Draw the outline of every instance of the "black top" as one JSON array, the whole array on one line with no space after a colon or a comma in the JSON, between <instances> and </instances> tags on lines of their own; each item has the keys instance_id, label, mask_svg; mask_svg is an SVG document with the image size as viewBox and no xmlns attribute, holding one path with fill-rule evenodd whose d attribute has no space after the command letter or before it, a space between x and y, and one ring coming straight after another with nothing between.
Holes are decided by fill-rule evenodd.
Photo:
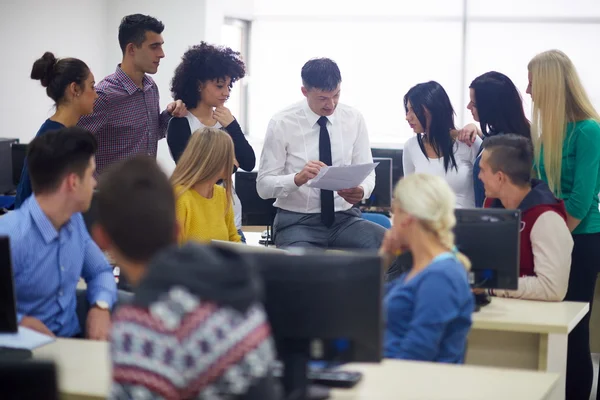
<instances>
[{"instance_id":1,"label":"black top","mask_svg":"<svg viewBox=\"0 0 600 400\"><path fill-rule=\"evenodd\" d=\"M238 122L234 118L234 121L226 127L223 128L232 138L234 145L235 156L241 169L251 172L254 169L256 161L254 150L248 142ZM183 153L192 133L188 120L184 117L179 118L173 117L169 123L167 131L167 140L170 152L176 164Z\"/></svg>"}]
</instances>

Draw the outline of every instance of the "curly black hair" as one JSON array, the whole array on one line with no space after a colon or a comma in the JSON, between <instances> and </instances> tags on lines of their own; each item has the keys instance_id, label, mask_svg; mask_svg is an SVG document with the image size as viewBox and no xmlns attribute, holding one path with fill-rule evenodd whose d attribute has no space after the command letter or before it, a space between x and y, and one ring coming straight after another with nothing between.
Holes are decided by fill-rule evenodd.
<instances>
[{"instance_id":1,"label":"curly black hair","mask_svg":"<svg viewBox=\"0 0 600 400\"><path fill-rule=\"evenodd\" d=\"M241 58L240 53L226 47L211 45L203 41L199 45L192 46L182 57L182 61L175 70L175 74L171 83L171 92L175 100L180 100L185 104L187 108L194 108L200 102L199 84L210 80L231 78L231 85L238 80L245 76L245 65Z\"/></svg>"}]
</instances>

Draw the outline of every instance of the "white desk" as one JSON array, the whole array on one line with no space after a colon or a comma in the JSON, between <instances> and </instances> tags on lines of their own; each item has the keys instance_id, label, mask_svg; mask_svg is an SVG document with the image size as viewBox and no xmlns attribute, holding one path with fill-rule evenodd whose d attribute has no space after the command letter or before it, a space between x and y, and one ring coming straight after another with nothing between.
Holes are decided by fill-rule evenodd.
<instances>
[{"instance_id":1,"label":"white desk","mask_svg":"<svg viewBox=\"0 0 600 400\"><path fill-rule=\"evenodd\" d=\"M507 399L516 400L540 400L551 399L551 394L558 380L557 374L438 364L386 360L381 364L350 364L346 368L363 372L363 380L355 388L348 390L335 389L332 393L331 400L390 400L394 399L453 400ZM59 386L62 396L67 399L105 399L110 386L110 363L107 343L70 339L58 339L57 341L34 351L34 357L38 359L52 359L57 363L59 371Z\"/></svg>"},{"instance_id":2,"label":"white desk","mask_svg":"<svg viewBox=\"0 0 600 400\"><path fill-rule=\"evenodd\" d=\"M560 373L560 378L553 398L562 399L564 395L568 334L586 314L589 309L588 303L562 302L545 302L497 298L493 298L491 303L473 315L473 325L468 340L466 363L472 365L518 368Z\"/></svg>"}]
</instances>

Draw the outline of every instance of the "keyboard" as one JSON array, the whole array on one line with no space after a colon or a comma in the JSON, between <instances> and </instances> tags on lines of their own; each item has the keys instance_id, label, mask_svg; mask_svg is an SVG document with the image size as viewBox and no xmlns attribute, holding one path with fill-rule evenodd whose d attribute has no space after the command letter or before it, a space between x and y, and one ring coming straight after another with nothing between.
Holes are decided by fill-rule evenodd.
<instances>
[{"instance_id":1,"label":"keyboard","mask_svg":"<svg viewBox=\"0 0 600 400\"><path fill-rule=\"evenodd\" d=\"M25 349L20 349L5 347L0 346L0 362L8 362L23 361L32 358L32 351Z\"/></svg>"},{"instance_id":2,"label":"keyboard","mask_svg":"<svg viewBox=\"0 0 600 400\"><path fill-rule=\"evenodd\" d=\"M334 388L353 388L362 378L362 372L338 370L323 368L308 368L307 375L308 380L313 384ZM276 378L282 378L283 367L279 363L273 366L273 376Z\"/></svg>"}]
</instances>

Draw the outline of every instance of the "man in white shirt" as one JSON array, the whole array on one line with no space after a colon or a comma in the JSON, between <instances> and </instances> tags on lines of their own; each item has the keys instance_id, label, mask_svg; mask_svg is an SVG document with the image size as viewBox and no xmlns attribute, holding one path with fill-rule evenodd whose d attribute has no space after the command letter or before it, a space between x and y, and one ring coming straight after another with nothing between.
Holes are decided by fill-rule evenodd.
<instances>
[{"instance_id":1,"label":"man in white shirt","mask_svg":"<svg viewBox=\"0 0 600 400\"><path fill-rule=\"evenodd\" d=\"M571 264L571 255L573 247L573 240L566 223L567 215L564 202L556 198L545 182L531 178L533 159L533 150L530 140L515 134L489 136L485 142L485 148L481 156L479 177L484 185L486 198L483 207L490 208L520 209L521 213L520 252L520 276L517 291L500 291L492 290L490 294L500 296L533 300L562 301L567 291Z\"/></svg>"},{"instance_id":2,"label":"man in white shirt","mask_svg":"<svg viewBox=\"0 0 600 400\"><path fill-rule=\"evenodd\" d=\"M276 198L274 205L279 208L274 224L275 242L278 247L288 246L334 248L379 248L385 232L383 227L363 219L359 210L352 206L370 196L375 184L375 172L371 173L358 187L333 192L308 187L306 183L317 175L321 167L326 165L341 166L372 163L371 149L364 119L358 111L348 106L338 103L340 95L341 74L336 63L328 58L311 59L303 66L301 74L303 86L301 90L306 99L276 114L269 123L262 152L257 180L257 192L263 199Z\"/></svg>"}]
</instances>

